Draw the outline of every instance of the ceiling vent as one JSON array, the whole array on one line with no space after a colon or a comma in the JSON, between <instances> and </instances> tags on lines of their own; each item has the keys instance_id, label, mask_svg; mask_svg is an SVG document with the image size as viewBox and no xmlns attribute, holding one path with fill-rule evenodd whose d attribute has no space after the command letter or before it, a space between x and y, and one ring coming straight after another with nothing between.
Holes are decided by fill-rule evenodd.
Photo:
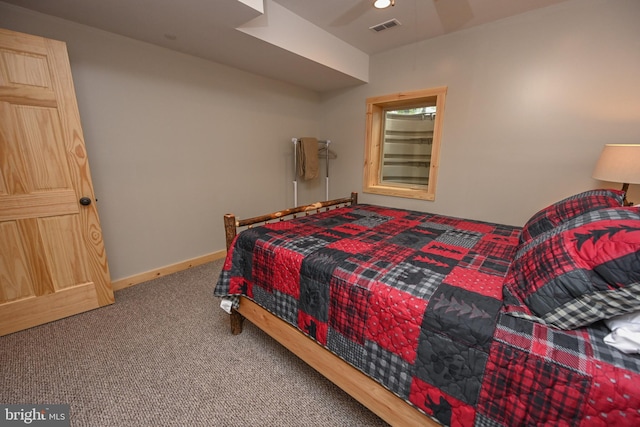
<instances>
[{"instance_id":1,"label":"ceiling vent","mask_svg":"<svg viewBox=\"0 0 640 427\"><path fill-rule=\"evenodd\" d=\"M380 32L397 26L400 26L402 24L395 18L388 21L383 22L379 24L369 27L369 29L376 32Z\"/></svg>"}]
</instances>

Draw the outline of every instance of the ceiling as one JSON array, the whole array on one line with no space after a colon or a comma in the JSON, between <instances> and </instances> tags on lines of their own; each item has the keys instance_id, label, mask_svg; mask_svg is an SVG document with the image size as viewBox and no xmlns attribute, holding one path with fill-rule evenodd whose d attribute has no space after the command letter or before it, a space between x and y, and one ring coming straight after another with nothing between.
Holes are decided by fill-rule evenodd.
<instances>
[{"instance_id":1,"label":"ceiling","mask_svg":"<svg viewBox=\"0 0 640 427\"><path fill-rule=\"evenodd\" d=\"M558 0L395 0L395 6L380 11L372 7L372 0L83 0L1 0L8 3L210 60L321 92L362 84L368 81L368 57L380 52L566 1ZM368 28L395 18L401 25L377 33Z\"/></svg>"}]
</instances>

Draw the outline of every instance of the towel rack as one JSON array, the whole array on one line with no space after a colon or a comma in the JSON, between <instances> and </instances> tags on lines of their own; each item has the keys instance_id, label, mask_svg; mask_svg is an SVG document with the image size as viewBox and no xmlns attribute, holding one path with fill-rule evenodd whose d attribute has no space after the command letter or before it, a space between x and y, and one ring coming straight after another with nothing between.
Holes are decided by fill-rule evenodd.
<instances>
[{"instance_id":1,"label":"towel rack","mask_svg":"<svg viewBox=\"0 0 640 427\"><path fill-rule=\"evenodd\" d=\"M318 144L324 144L325 153L326 157L325 174L325 200L329 200L329 164L330 152L329 147L332 141L328 140L318 140ZM298 207L298 202L297 197L298 193L297 168L297 157L298 145L301 140L300 138L292 138L292 142L294 146L294 178L293 182L294 200L294 207Z\"/></svg>"}]
</instances>

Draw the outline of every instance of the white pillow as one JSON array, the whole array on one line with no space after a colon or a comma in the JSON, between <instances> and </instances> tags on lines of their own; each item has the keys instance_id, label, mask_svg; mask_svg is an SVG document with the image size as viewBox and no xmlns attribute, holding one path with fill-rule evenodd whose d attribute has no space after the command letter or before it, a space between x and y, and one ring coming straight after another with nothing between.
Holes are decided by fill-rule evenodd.
<instances>
[{"instance_id":1,"label":"white pillow","mask_svg":"<svg viewBox=\"0 0 640 427\"><path fill-rule=\"evenodd\" d=\"M627 354L640 353L640 311L636 311L604 320L611 333L604 337L604 342Z\"/></svg>"}]
</instances>

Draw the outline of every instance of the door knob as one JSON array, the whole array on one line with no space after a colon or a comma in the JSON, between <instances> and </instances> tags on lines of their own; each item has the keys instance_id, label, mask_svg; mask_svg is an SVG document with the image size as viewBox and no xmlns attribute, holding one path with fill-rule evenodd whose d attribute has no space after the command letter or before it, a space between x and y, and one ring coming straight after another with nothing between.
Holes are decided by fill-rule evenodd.
<instances>
[{"instance_id":1,"label":"door knob","mask_svg":"<svg viewBox=\"0 0 640 427\"><path fill-rule=\"evenodd\" d=\"M84 206L87 206L91 204L91 199L88 197L83 197L79 199L79 203Z\"/></svg>"}]
</instances>

